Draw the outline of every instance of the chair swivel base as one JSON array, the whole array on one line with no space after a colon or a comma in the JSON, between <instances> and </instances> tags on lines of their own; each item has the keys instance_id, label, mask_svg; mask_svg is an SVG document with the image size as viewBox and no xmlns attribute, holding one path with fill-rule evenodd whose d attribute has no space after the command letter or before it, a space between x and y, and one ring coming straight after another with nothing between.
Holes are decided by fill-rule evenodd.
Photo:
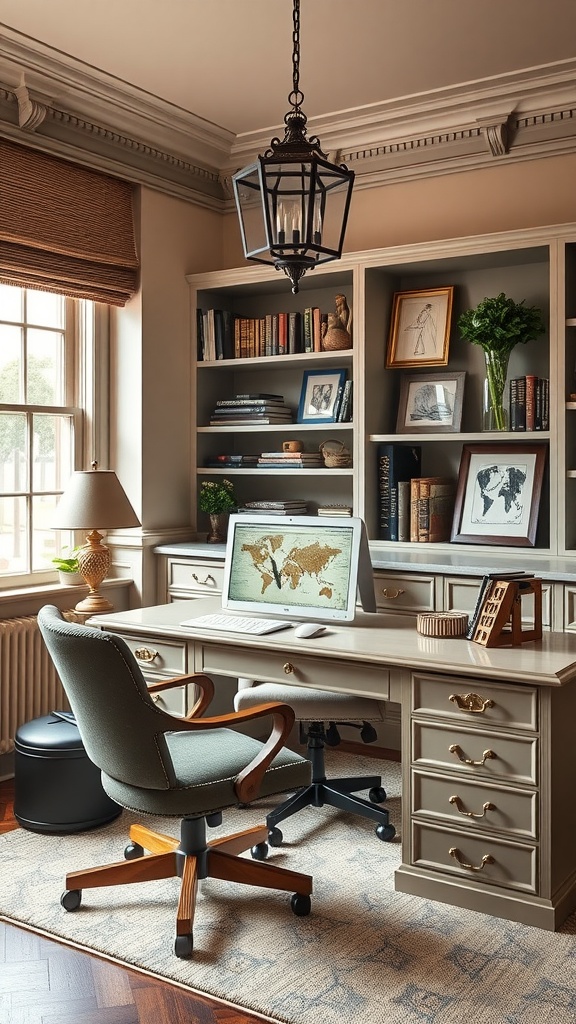
<instances>
[{"instance_id":1,"label":"chair swivel base","mask_svg":"<svg viewBox=\"0 0 576 1024\"><path fill-rule=\"evenodd\" d=\"M387 809L375 806L386 799L386 794L381 785L380 776L333 779L314 779L310 785L299 791L273 811L267 815L268 841L272 846L280 846L283 840L283 835L277 824L307 806L315 806L320 807L327 804L344 811L350 812L377 821L376 834L381 841L389 841L397 834L394 826L389 823L389 813ZM354 794L355 790L369 790L370 802Z\"/></svg>"},{"instance_id":2,"label":"chair swivel base","mask_svg":"<svg viewBox=\"0 0 576 1024\"><path fill-rule=\"evenodd\" d=\"M177 912L174 952L180 958L189 958L193 951L193 926L198 880L209 877L272 889L292 892L291 907L296 916L307 916L311 907L312 880L310 876L263 862L267 854L267 826L258 826L206 843L206 825L218 825L221 821L221 813L204 818L182 819L180 841L135 823L130 829L130 842L125 851L125 860L100 867L69 873L66 877L66 889L61 898L61 904L69 912L80 907L83 888L110 886L179 876L182 881ZM251 848L252 862L238 855Z\"/></svg>"}]
</instances>

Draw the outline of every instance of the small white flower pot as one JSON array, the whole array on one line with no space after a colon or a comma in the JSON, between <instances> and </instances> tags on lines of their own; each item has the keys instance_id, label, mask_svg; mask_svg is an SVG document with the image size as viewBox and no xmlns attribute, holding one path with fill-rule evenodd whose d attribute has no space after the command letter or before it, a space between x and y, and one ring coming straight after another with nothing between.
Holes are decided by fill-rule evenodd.
<instances>
[{"instance_id":1,"label":"small white flower pot","mask_svg":"<svg viewBox=\"0 0 576 1024\"><path fill-rule=\"evenodd\" d=\"M71 586L75 586L84 584L84 580L79 572L66 572L58 569L59 581L61 585Z\"/></svg>"}]
</instances>

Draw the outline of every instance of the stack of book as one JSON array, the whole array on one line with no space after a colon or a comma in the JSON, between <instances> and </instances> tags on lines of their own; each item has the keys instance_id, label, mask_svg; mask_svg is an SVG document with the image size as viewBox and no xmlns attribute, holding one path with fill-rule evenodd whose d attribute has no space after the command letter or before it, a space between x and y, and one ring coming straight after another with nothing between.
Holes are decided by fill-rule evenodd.
<instances>
[{"instance_id":1,"label":"stack of book","mask_svg":"<svg viewBox=\"0 0 576 1024\"><path fill-rule=\"evenodd\" d=\"M410 482L413 477L418 477L421 472L421 447L412 444L391 443L378 446L379 535L381 540L396 541L410 541ZM398 514L402 508L402 516Z\"/></svg>"},{"instance_id":2,"label":"stack of book","mask_svg":"<svg viewBox=\"0 0 576 1024\"><path fill-rule=\"evenodd\" d=\"M224 468L222 467L237 468L251 466L257 466L258 456L254 455L232 454L223 454L206 459L205 466L212 468Z\"/></svg>"},{"instance_id":3,"label":"stack of book","mask_svg":"<svg viewBox=\"0 0 576 1024\"><path fill-rule=\"evenodd\" d=\"M319 506L317 514L318 516L339 517L352 517L352 507L341 504L333 504L331 505L325 505Z\"/></svg>"},{"instance_id":4,"label":"stack of book","mask_svg":"<svg viewBox=\"0 0 576 1024\"><path fill-rule=\"evenodd\" d=\"M306 501L298 499L293 500L263 501L257 501L247 502L236 510L240 513L244 513L272 515L308 515L308 506Z\"/></svg>"},{"instance_id":5,"label":"stack of book","mask_svg":"<svg viewBox=\"0 0 576 1024\"><path fill-rule=\"evenodd\" d=\"M510 380L510 430L517 431L549 430L549 379L530 374Z\"/></svg>"},{"instance_id":6,"label":"stack of book","mask_svg":"<svg viewBox=\"0 0 576 1024\"><path fill-rule=\"evenodd\" d=\"M218 400L210 421L210 425L231 426L244 424L269 425L280 423L291 423L293 419L292 409L285 404L283 396L263 393L237 395L231 399Z\"/></svg>"},{"instance_id":7,"label":"stack of book","mask_svg":"<svg viewBox=\"0 0 576 1024\"><path fill-rule=\"evenodd\" d=\"M410 542L437 543L450 540L453 519L456 489L456 483L452 479L443 477L421 477L410 480Z\"/></svg>"},{"instance_id":8,"label":"stack of book","mask_svg":"<svg viewBox=\"0 0 576 1024\"><path fill-rule=\"evenodd\" d=\"M265 468L312 469L324 466L324 460L319 452L296 452L279 451L275 452L262 452L258 459L258 467Z\"/></svg>"}]
</instances>

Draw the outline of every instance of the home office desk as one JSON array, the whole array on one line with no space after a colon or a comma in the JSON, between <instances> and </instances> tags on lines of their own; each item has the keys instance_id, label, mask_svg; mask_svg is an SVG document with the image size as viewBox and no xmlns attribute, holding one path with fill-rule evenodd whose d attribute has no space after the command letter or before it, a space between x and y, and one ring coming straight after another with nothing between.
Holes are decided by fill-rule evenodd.
<instances>
[{"instance_id":1,"label":"home office desk","mask_svg":"<svg viewBox=\"0 0 576 1024\"><path fill-rule=\"evenodd\" d=\"M402 710L402 862L395 876L395 889L554 931L576 907L576 831L573 824L574 788L576 781L576 638L562 633L546 632L541 640L512 648L487 649L463 639L432 639L418 635L413 617L360 613L354 625L330 626L325 634L313 640L295 639L293 628L261 637L225 633L209 634L180 625L182 620L221 609L215 598L94 616L88 622L124 637L150 680L199 670L214 676L244 677L397 701Z\"/></svg>"}]
</instances>

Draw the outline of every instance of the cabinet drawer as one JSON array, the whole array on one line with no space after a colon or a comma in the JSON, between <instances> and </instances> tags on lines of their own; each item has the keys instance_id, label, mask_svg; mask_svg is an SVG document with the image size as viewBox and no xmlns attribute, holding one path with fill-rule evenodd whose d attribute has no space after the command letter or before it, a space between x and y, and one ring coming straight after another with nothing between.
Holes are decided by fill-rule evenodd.
<instances>
[{"instance_id":1,"label":"cabinet drawer","mask_svg":"<svg viewBox=\"0 0 576 1024\"><path fill-rule=\"evenodd\" d=\"M420 716L433 715L448 719L466 720L466 724L484 728L495 725L511 728L535 731L537 727L538 698L536 688L509 685L505 683L490 684L469 678L452 678L413 673L412 680L412 710ZM470 705L479 710L470 710Z\"/></svg>"},{"instance_id":2,"label":"cabinet drawer","mask_svg":"<svg viewBox=\"0 0 576 1024\"><path fill-rule=\"evenodd\" d=\"M479 783L463 779L451 779L444 776L435 776L420 772L414 772L412 790L412 814L419 817L443 819L445 824L451 824L464 829L470 828L483 831L497 831L514 834L523 839L537 839L537 793L526 790L516 790L492 785L488 782Z\"/></svg>"},{"instance_id":3,"label":"cabinet drawer","mask_svg":"<svg viewBox=\"0 0 576 1024\"><path fill-rule=\"evenodd\" d=\"M286 654L269 651L243 650L241 660L234 646L211 644L202 645L196 644L195 671L238 677L240 662L242 667L241 676L257 680L285 684L303 685L335 692L340 692L387 700L390 690L390 675L388 669L327 658L308 657L297 653L288 657Z\"/></svg>"},{"instance_id":4,"label":"cabinet drawer","mask_svg":"<svg viewBox=\"0 0 576 1024\"><path fill-rule=\"evenodd\" d=\"M414 865L437 870L469 880L475 884L483 883L518 889L534 893L538 892L538 878L537 849L529 844L511 843L486 835L477 837L471 833L463 835L455 831L414 821L412 835ZM491 859L483 863L483 858Z\"/></svg>"},{"instance_id":5,"label":"cabinet drawer","mask_svg":"<svg viewBox=\"0 0 576 1024\"><path fill-rule=\"evenodd\" d=\"M157 706L167 712L179 716L185 716L188 709L188 698L187 689L193 690L197 689L193 686L187 687L183 686L151 695L152 699Z\"/></svg>"},{"instance_id":6,"label":"cabinet drawer","mask_svg":"<svg viewBox=\"0 0 576 1024\"><path fill-rule=\"evenodd\" d=\"M576 587L572 586L564 586L564 629L567 631L576 631Z\"/></svg>"},{"instance_id":7,"label":"cabinet drawer","mask_svg":"<svg viewBox=\"0 0 576 1024\"><path fill-rule=\"evenodd\" d=\"M207 596L222 593L224 570L223 564L209 561L195 562L174 560L169 562L168 571L168 584L169 588L181 591L190 591L200 595Z\"/></svg>"},{"instance_id":8,"label":"cabinet drawer","mask_svg":"<svg viewBox=\"0 0 576 1024\"><path fill-rule=\"evenodd\" d=\"M187 646L185 642L161 640L139 636L123 635L123 638L134 655L146 678L153 678L157 676L175 676L187 673Z\"/></svg>"},{"instance_id":9,"label":"cabinet drawer","mask_svg":"<svg viewBox=\"0 0 576 1024\"><path fill-rule=\"evenodd\" d=\"M478 731L459 729L455 726L444 726L412 722L412 734L413 763L425 766L449 769L453 775L460 772L474 775L478 778L495 778L512 782L537 784L537 758L538 742L536 738L511 736L503 733L485 734Z\"/></svg>"},{"instance_id":10,"label":"cabinet drawer","mask_svg":"<svg viewBox=\"0 0 576 1024\"><path fill-rule=\"evenodd\" d=\"M388 575L378 572L374 576L374 583L377 605L379 609L387 611L414 612L434 610L435 606L435 585L433 576L407 575L392 574Z\"/></svg>"}]
</instances>

